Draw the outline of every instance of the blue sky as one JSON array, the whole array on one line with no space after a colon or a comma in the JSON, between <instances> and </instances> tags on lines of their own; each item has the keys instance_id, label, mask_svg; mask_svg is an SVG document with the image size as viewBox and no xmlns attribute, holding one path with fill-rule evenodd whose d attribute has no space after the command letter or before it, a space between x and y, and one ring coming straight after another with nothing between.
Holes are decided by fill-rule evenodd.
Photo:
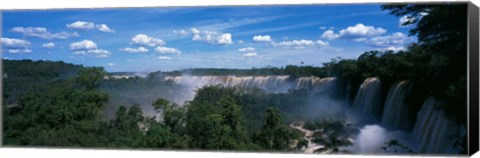
<instances>
[{"instance_id":1,"label":"blue sky","mask_svg":"<svg viewBox=\"0 0 480 158\"><path fill-rule=\"evenodd\" d=\"M380 4L350 4L344 5L239 6L130 8L88 9L3 11L2 42L2 55L4 59L58 60L89 66L103 66L108 71L166 71L190 68L221 68L245 68L273 66L279 67L291 64L298 65L302 62L306 65L320 66L334 58L356 58L365 51L374 50L403 50L407 44L415 42L416 38L408 36L409 26L400 26L400 22L407 19L393 16L380 9Z\"/></svg>"}]
</instances>

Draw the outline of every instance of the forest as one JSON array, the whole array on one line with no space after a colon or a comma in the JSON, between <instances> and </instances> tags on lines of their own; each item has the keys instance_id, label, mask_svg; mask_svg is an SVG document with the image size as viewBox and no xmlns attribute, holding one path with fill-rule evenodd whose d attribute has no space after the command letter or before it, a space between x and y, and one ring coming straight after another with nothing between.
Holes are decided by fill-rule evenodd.
<instances>
[{"instance_id":1,"label":"forest","mask_svg":"<svg viewBox=\"0 0 480 158\"><path fill-rule=\"evenodd\" d=\"M408 16L416 19L403 24L406 25L415 23L409 34L419 39L405 50L395 52L375 50L365 52L356 59L335 58L319 67L304 65L287 65L283 67L273 67L242 69L197 68L166 72L159 71L150 73L145 77L136 77L125 79L106 79L110 74L101 67L88 67L56 61L3 60L3 145L10 146L77 148L150 149L173 150L213 150L240 151L301 152L312 142L324 145L314 149L314 153L350 153L347 146L352 146L356 143L349 138L353 135L357 135L360 131L348 122L336 119L327 119L330 114L317 111L313 117L311 104L307 98L311 97L308 89L290 89L282 93L271 93L267 90L256 87L249 87L213 85L205 86L196 90L193 98L177 101L170 99L180 94L178 85L162 79L168 76L181 76L187 74L194 76L251 76L286 75L291 80L312 76L320 78L335 77L341 88L351 87L348 91L338 91L331 97L338 100L345 98L351 104L365 79L376 76L381 80L382 91L387 93L392 83L407 80L413 83L411 94L405 97L405 103L409 106L408 113L417 114L426 98L435 97L439 102L439 109L443 110L447 118L454 121L456 125L466 127L467 121L467 19L457 17L467 17L467 4L431 5L415 4L388 4L381 7L395 17ZM408 153L416 152L397 140L388 140L381 149L397 152L404 150ZM466 136L450 139L460 154L466 153ZM410 124L414 124L418 120L417 115L409 115ZM305 129L313 131L307 140L305 136ZM385 102L386 94L380 99Z\"/></svg>"}]
</instances>

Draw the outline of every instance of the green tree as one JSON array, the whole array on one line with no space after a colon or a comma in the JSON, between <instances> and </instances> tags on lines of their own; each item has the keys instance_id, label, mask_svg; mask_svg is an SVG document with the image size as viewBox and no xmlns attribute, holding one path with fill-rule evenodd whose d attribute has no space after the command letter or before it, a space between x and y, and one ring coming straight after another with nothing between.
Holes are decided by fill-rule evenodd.
<instances>
[{"instance_id":1,"label":"green tree","mask_svg":"<svg viewBox=\"0 0 480 158\"><path fill-rule=\"evenodd\" d=\"M94 88L98 87L100 81L106 73L103 69L102 67L92 67L88 68L82 68L78 71L76 80L81 86L86 88L88 90L94 89Z\"/></svg>"},{"instance_id":2,"label":"green tree","mask_svg":"<svg viewBox=\"0 0 480 158\"><path fill-rule=\"evenodd\" d=\"M282 150L284 151L289 150L290 140L292 136L292 134L288 126L284 125L283 124L282 119L279 112L276 108L270 107L266 109L265 122L257 139L259 139L261 145L265 148L269 150Z\"/></svg>"}]
</instances>

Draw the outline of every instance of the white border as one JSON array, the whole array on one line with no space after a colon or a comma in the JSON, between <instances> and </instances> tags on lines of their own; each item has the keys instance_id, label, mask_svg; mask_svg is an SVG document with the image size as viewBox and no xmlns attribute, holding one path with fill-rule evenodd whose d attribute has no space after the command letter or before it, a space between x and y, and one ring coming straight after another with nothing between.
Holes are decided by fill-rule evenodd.
<instances>
[{"instance_id":1,"label":"white border","mask_svg":"<svg viewBox=\"0 0 480 158\"><path fill-rule=\"evenodd\" d=\"M389 0L337 0L333 1L323 0L235 0L183 0L169 1L147 0L0 0L0 10L18 10L31 9L35 10L52 9L87 8L119 8L172 6L208 6L231 5L271 5L294 4L334 4L357 3L415 2L443 2L444 0ZM309 157L335 157L344 158L353 156L356 157L364 157L359 155L328 155L294 154L262 153L246 153L224 152L184 152L167 151L113 150L74 149L23 148L0 148L0 157L7 158L13 157L18 158L46 157L51 158L57 157L66 158L81 158L130 157L146 158L155 157L173 157L177 158L182 157L208 158L215 157L227 157L232 158L243 157L258 158L256 157L267 158L271 158L275 157L286 158L300 157L304 158ZM377 156L380 157L420 157L424 158L433 156L409 156ZM454 0L458 2L465 2L465 0ZM476 156L480 155L477 152ZM477 2L472 2L476 4ZM2 25L0 25L1 30Z\"/></svg>"},{"instance_id":2,"label":"white border","mask_svg":"<svg viewBox=\"0 0 480 158\"><path fill-rule=\"evenodd\" d=\"M45 9L78 8L108 8L113 7L117 8L130 7L145 7L168 6L198 6L231 5L268 5L277 4L275 5L284 4L330 4L353 3L368 3L391 2L442 2L446 0L337 0L333 1L323 0L294 0L296 1L288 0L219 0L184 0L170 1L148 0L0 0L0 9ZM450 1L462 2L466 2L466 0L452 0Z\"/></svg>"}]
</instances>

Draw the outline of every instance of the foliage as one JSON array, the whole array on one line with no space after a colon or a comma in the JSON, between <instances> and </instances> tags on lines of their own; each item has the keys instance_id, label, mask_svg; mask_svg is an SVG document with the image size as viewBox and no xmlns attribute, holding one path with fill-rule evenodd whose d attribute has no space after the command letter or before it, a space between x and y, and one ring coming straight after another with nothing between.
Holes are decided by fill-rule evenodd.
<instances>
[{"instance_id":1,"label":"foliage","mask_svg":"<svg viewBox=\"0 0 480 158\"><path fill-rule=\"evenodd\" d=\"M392 139L384 143L386 145L382 147L381 148L385 151L393 150L396 153L400 152L404 152L413 153L413 151L411 150L406 146L402 144L397 140Z\"/></svg>"}]
</instances>

